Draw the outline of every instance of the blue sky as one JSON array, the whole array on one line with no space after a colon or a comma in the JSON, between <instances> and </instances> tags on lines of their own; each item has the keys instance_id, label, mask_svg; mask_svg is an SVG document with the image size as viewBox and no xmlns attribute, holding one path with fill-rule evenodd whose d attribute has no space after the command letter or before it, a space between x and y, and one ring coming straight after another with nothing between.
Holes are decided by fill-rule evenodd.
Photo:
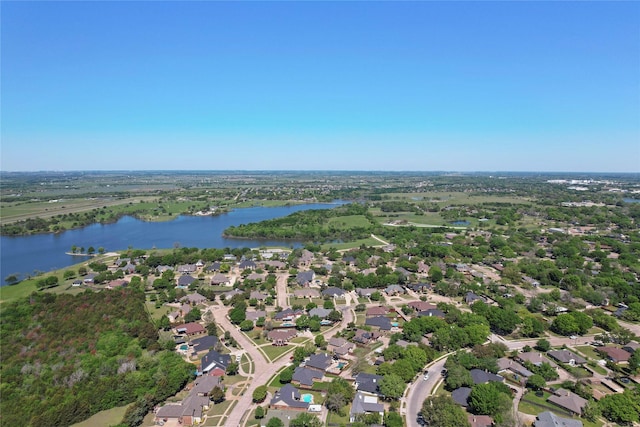
<instances>
[{"instance_id":1,"label":"blue sky","mask_svg":"<svg viewBox=\"0 0 640 427\"><path fill-rule=\"evenodd\" d=\"M5 171L52 170L187 169L305 170L548 171L640 172L640 2L69 2L1 2L1 123L0 168Z\"/></svg>"}]
</instances>

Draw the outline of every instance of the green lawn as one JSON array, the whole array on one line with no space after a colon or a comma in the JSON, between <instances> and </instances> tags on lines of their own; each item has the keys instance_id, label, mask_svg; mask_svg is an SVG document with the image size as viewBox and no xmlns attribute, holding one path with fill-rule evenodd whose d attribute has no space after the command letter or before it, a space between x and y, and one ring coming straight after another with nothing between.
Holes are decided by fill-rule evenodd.
<instances>
[{"instance_id":1,"label":"green lawn","mask_svg":"<svg viewBox=\"0 0 640 427\"><path fill-rule=\"evenodd\" d=\"M562 417L571 418L571 414L548 402L546 400L550 395L550 393L544 392L542 397L538 397L532 392L527 392L520 401L519 411L527 414L536 415L547 410L556 413Z\"/></svg>"},{"instance_id":2,"label":"green lawn","mask_svg":"<svg viewBox=\"0 0 640 427\"><path fill-rule=\"evenodd\" d=\"M593 359L598 360L602 359L602 357L598 355L593 346L578 346L574 348L587 357Z\"/></svg>"},{"instance_id":3,"label":"green lawn","mask_svg":"<svg viewBox=\"0 0 640 427\"><path fill-rule=\"evenodd\" d=\"M106 427L118 424L122 421L124 415L129 405L117 407L111 409L102 411L95 414L93 416L82 422L72 425L72 427Z\"/></svg>"},{"instance_id":4,"label":"green lawn","mask_svg":"<svg viewBox=\"0 0 640 427\"><path fill-rule=\"evenodd\" d=\"M290 345L284 346L280 346L267 345L259 348L266 354L268 360L273 361L277 359L281 356L289 351L293 351L295 347Z\"/></svg>"},{"instance_id":5,"label":"green lawn","mask_svg":"<svg viewBox=\"0 0 640 427\"><path fill-rule=\"evenodd\" d=\"M349 425L350 424L348 407L343 409L344 413L345 411L345 416L341 416L333 412L328 412L327 420L327 424L345 425Z\"/></svg>"}]
</instances>

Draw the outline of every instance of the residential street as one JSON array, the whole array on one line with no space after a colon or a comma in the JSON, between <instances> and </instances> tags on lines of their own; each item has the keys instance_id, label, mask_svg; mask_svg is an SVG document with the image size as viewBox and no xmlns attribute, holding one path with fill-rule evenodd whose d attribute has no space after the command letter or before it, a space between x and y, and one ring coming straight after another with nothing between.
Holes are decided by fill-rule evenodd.
<instances>
[{"instance_id":1,"label":"residential street","mask_svg":"<svg viewBox=\"0 0 640 427\"><path fill-rule=\"evenodd\" d=\"M229 331L231 335L238 343L241 348L250 356L254 363L254 375L251 379L250 384L226 420L225 425L232 426L242 426L246 421L245 414L250 410L253 404L252 399L253 392L258 386L266 384L275 373L290 362L289 357L285 356L273 362L267 361L264 356L248 338L235 326L230 321L227 316L230 308L226 307L221 304L210 305L207 310L213 313L216 324L226 331ZM348 323L354 321L355 317L353 311L348 304L340 309L342 313L343 318L340 324L334 326L327 332L324 335L327 340L346 327Z\"/></svg>"},{"instance_id":2,"label":"residential street","mask_svg":"<svg viewBox=\"0 0 640 427\"><path fill-rule=\"evenodd\" d=\"M436 384L443 379L441 372L446 362L447 358L445 357L428 367L428 370L430 374L428 380L423 380L423 374L419 374L418 378L409 386L409 390L403 398L406 403L406 419L408 427L418 427L417 416L422 406L422 404L425 398L430 395Z\"/></svg>"}]
</instances>

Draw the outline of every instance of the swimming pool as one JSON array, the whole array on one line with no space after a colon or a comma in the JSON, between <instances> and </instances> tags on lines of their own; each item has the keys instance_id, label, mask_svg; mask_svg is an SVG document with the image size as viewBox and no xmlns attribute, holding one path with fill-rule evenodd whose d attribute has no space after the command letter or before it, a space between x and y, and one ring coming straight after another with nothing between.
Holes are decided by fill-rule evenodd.
<instances>
[{"instance_id":1,"label":"swimming pool","mask_svg":"<svg viewBox=\"0 0 640 427\"><path fill-rule=\"evenodd\" d=\"M347 363L345 362L339 362L337 365L338 369L341 369L347 365Z\"/></svg>"},{"instance_id":2,"label":"swimming pool","mask_svg":"<svg viewBox=\"0 0 640 427\"><path fill-rule=\"evenodd\" d=\"M397 322L391 322L391 325L394 327L398 327L399 323Z\"/></svg>"},{"instance_id":3,"label":"swimming pool","mask_svg":"<svg viewBox=\"0 0 640 427\"><path fill-rule=\"evenodd\" d=\"M313 403L313 395L311 394L302 394L301 396L301 400L306 403Z\"/></svg>"},{"instance_id":4,"label":"swimming pool","mask_svg":"<svg viewBox=\"0 0 640 427\"><path fill-rule=\"evenodd\" d=\"M188 349L188 345L186 344L181 345L179 348L181 351L187 351Z\"/></svg>"}]
</instances>

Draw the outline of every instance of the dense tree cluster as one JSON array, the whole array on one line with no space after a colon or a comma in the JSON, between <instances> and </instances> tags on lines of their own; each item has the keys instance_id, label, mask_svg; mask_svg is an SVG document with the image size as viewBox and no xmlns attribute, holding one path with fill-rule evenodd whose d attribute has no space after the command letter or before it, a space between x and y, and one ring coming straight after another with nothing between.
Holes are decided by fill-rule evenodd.
<instances>
[{"instance_id":1,"label":"dense tree cluster","mask_svg":"<svg viewBox=\"0 0 640 427\"><path fill-rule=\"evenodd\" d=\"M133 420L141 421L140 414L179 391L191 376L193 368L172 351L161 351L157 331L144 310L144 294L131 290L115 290L96 293L89 291L75 296L64 294L33 294L28 299L16 301L3 306L0 330L3 344L1 420L2 425L37 425L62 426L81 421L98 411L135 402L125 417L134 425Z\"/></svg>"}]
</instances>

